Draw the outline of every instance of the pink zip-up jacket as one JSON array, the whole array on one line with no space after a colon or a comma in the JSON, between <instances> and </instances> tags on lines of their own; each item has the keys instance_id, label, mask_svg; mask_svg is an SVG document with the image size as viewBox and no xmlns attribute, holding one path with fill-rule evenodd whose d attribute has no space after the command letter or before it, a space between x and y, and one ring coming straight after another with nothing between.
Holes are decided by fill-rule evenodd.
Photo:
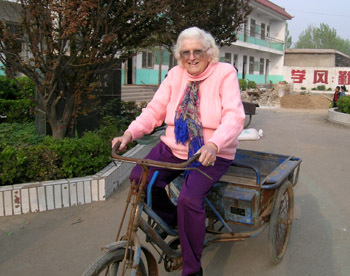
<instances>
[{"instance_id":1,"label":"pink zip-up jacket","mask_svg":"<svg viewBox=\"0 0 350 276\"><path fill-rule=\"evenodd\" d=\"M218 62L210 65L198 76L191 76L184 67L177 66L171 69L152 99L147 106L142 112L130 125L126 131L130 131L133 140L141 138L143 135L151 133L155 127L160 126L164 120L167 127L166 126L165 135L160 138L172 151L176 157L186 160L188 157L188 143L184 144L175 142L174 125L175 112L182 99L187 84L191 81L203 80L199 85L200 116L203 128L204 143L210 142L214 143L218 148L217 156L230 160L234 160L239 135L243 129L245 116L244 109L242 104L236 70L231 64Z\"/></svg>"}]
</instances>

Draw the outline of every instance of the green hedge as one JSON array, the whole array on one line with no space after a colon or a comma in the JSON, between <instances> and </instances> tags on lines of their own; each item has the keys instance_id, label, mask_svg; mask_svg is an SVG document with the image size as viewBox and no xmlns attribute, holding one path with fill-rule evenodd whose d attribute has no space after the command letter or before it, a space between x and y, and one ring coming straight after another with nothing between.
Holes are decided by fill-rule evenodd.
<instances>
[{"instance_id":1,"label":"green hedge","mask_svg":"<svg viewBox=\"0 0 350 276\"><path fill-rule=\"evenodd\" d=\"M239 84L241 92L242 91L246 91L247 87L247 81L243 79L239 79Z\"/></svg>"},{"instance_id":2,"label":"green hedge","mask_svg":"<svg viewBox=\"0 0 350 276\"><path fill-rule=\"evenodd\" d=\"M338 99L336 103L338 108L339 108L341 112L345 113L350 114L350 96L343 96Z\"/></svg>"},{"instance_id":3,"label":"green hedge","mask_svg":"<svg viewBox=\"0 0 350 276\"><path fill-rule=\"evenodd\" d=\"M0 98L10 100L23 99L27 97L25 95L19 86L17 85L16 81L12 79L8 79L8 78L4 76L0 76ZM20 77L16 79L22 86L24 88L28 95L33 96L34 96L35 89L35 85L34 84L29 78L25 77Z\"/></svg>"},{"instance_id":4,"label":"green hedge","mask_svg":"<svg viewBox=\"0 0 350 276\"><path fill-rule=\"evenodd\" d=\"M33 120L34 116L35 106L31 100L27 99L12 100L0 99L0 115L5 116L6 116L6 122L8 123L23 122L28 122Z\"/></svg>"},{"instance_id":5,"label":"green hedge","mask_svg":"<svg viewBox=\"0 0 350 276\"><path fill-rule=\"evenodd\" d=\"M25 146L38 145L43 141L43 137L38 134L34 124L34 122L29 122L25 123L4 123L0 124L0 151L4 150L5 147L8 146L16 147L17 148Z\"/></svg>"},{"instance_id":6,"label":"green hedge","mask_svg":"<svg viewBox=\"0 0 350 276\"><path fill-rule=\"evenodd\" d=\"M0 154L0 185L6 185L36 181L52 180L64 178L70 178L80 176L92 175L106 166L109 162L110 145L95 133L90 132L86 132L82 138L67 138L60 140L54 139L48 136L43 139L42 143L36 145L17 147L9 145L5 146Z\"/></svg>"},{"instance_id":7,"label":"green hedge","mask_svg":"<svg viewBox=\"0 0 350 276\"><path fill-rule=\"evenodd\" d=\"M87 132L80 138L67 138L60 140L56 140L49 136L43 137L37 134L35 127L34 122L22 123L4 123L0 124L0 185L9 185L37 181L54 180L64 178L80 177L94 174L104 168L110 161L110 143L113 137L121 135L133 119L139 115L144 104L140 106L133 102L112 101L104 106L100 111L103 124L96 132ZM130 146L134 146L137 142L133 142Z\"/></svg>"},{"instance_id":8,"label":"green hedge","mask_svg":"<svg viewBox=\"0 0 350 276\"><path fill-rule=\"evenodd\" d=\"M239 79L239 84L241 92L242 91L246 91L247 88L251 88L252 89L256 88L256 83L253 81L248 81L244 79Z\"/></svg>"},{"instance_id":9,"label":"green hedge","mask_svg":"<svg viewBox=\"0 0 350 276\"><path fill-rule=\"evenodd\" d=\"M6 116L6 123L21 122L25 122L32 121L34 117L34 113L35 107L33 103L26 96L21 89L17 84L15 80L6 78L5 76L0 76L0 115ZM17 78L17 80L25 90L28 95L34 96L35 87L32 81L31 81L26 77L20 77L22 78Z\"/></svg>"},{"instance_id":10,"label":"green hedge","mask_svg":"<svg viewBox=\"0 0 350 276\"><path fill-rule=\"evenodd\" d=\"M256 83L253 81L248 81L247 87L250 88L254 89L255 87L256 89Z\"/></svg>"}]
</instances>

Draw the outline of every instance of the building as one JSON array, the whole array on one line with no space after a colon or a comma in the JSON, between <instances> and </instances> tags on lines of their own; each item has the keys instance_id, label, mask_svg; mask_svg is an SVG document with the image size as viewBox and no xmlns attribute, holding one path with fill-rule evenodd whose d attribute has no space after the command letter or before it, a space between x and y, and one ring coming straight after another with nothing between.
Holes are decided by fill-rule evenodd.
<instances>
[{"instance_id":1,"label":"building","mask_svg":"<svg viewBox=\"0 0 350 276\"><path fill-rule=\"evenodd\" d=\"M238 40L230 46L225 46L220 49L220 61L231 63L237 67L238 71L238 77L253 81L257 83L276 83L284 80L283 73L286 21L292 19L291 15L287 13L284 9L267 0L250 0L254 10L248 17L247 23L242 26L238 34ZM158 84L159 76L159 72L161 72L161 80L163 80L168 70L176 64L176 60L164 49L161 50L161 67L159 64L159 48L146 49L123 65L122 80L123 84Z\"/></svg>"},{"instance_id":2,"label":"building","mask_svg":"<svg viewBox=\"0 0 350 276\"><path fill-rule=\"evenodd\" d=\"M20 34L22 33L22 29L19 23L20 21L20 16L19 12L20 8L20 5L14 2L4 1L0 1L0 21L4 22L7 28L12 32L15 34ZM24 49L25 47L24 43L20 40L18 46L22 48L22 52L21 55L25 53ZM3 65L0 61L0 75L5 75Z\"/></svg>"},{"instance_id":3,"label":"building","mask_svg":"<svg viewBox=\"0 0 350 276\"><path fill-rule=\"evenodd\" d=\"M284 68L284 72L285 80L290 83L293 83L294 90L316 89L319 90L334 90L336 86L346 85L350 85L350 57L343 53L333 49L289 49L285 51Z\"/></svg>"}]
</instances>

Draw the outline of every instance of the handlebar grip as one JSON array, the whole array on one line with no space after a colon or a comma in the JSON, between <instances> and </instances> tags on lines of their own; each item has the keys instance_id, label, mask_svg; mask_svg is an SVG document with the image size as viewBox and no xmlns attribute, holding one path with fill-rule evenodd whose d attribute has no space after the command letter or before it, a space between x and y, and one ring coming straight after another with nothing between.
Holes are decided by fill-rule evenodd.
<instances>
[{"instance_id":1,"label":"handlebar grip","mask_svg":"<svg viewBox=\"0 0 350 276\"><path fill-rule=\"evenodd\" d=\"M111 155L113 158L117 158L114 156L117 156L117 152L119 152L119 148L121 144L121 143L119 140L112 148L111 153Z\"/></svg>"},{"instance_id":2,"label":"handlebar grip","mask_svg":"<svg viewBox=\"0 0 350 276\"><path fill-rule=\"evenodd\" d=\"M190 164L195 161L199 158L201 154L199 153L198 153L194 155L189 159L186 161Z\"/></svg>"}]
</instances>

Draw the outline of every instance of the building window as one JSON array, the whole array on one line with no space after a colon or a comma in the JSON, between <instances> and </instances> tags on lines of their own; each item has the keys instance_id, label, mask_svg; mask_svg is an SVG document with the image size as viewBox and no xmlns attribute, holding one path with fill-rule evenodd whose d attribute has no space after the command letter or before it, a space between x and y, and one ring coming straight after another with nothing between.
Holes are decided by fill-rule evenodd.
<instances>
[{"instance_id":1,"label":"building window","mask_svg":"<svg viewBox=\"0 0 350 276\"><path fill-rule=\"evenodd\" d=\"M263 75L264 73L264 58L260 58L260 70L259 71L260 75Z\"/></svg>"},{"instance_id":2,"label":"building window","mask_svg":"<svg viewBox=\"0 0 350 276\"><path fill-rule=\"evenodd\" d=\"M142 51L142 67L145 68L153 68L154 66L154 54L152 50L147 49Z\"/></svg>"},{"instance_id":3,"label":"building window","mask_svg":"<svg viewBox=\"0 0 350 276\"><path fill-rule=\"evenodd\" d=\"M254 64L255 66L254 61L254 57L250 56L252 57L249 57L249 74L254 74Z\"/></svg>"},{"instance_id":4,"label":"building window","mask_svg":"<svg viewBox=\"0 0 350 276\"><path fill-rule=\"evenodd\" d=\"M261 39L264 40L265 40L265 24L263 23L261 23Z\"/></svg>"},{"instance_id":5,"label":"building window","mask_svg":"<svg viewBox=\"0 0 350 276\"><path fill-rule=\"evenodd\" d=\"M232 54L230 53L225 53L225 55L224 62L232 64L231 63L232 61L231 62L232 58Z\"/></svg>"},{"instance_id":6,"label":"building window","mask_svg":"<svg viewBox=\"0 0 350 276\"><path fill-rule=\"evenodd\" d=\"M233 64L237 66L238 64L238 54L234 54L234 63Z\"/></svg>"},{"instance_id":7,"label":"building window","mask_svg":"<svg viewBox=\"0 0 350 276\"><path fill-rule=\"evenodd\" d=\"M23 30L21 26L19 24L10 22L6 22L6 26L8 31L12 34L18 37L23 36Z\"/></svg>"},{"instance_id":8,"label":"building window","mask_svg":"<svg viewBox=\"0 0 350 276\"><path fill-rule=\"evenodd\" d=\"M267 29L266 36L269 37L270 35L270 27L268 24Z\"/></svg>"},{"instance_id":9,"label":"building window","mask_svg":"<svg viewBox=\"0 0 350 276\"><path fill-rule=\"evenodd\" d=\"M256 21L253 19L251 19L250 22L250 35L251 37L255 37L256 29Z\"/></svg>"}]
</instances>

